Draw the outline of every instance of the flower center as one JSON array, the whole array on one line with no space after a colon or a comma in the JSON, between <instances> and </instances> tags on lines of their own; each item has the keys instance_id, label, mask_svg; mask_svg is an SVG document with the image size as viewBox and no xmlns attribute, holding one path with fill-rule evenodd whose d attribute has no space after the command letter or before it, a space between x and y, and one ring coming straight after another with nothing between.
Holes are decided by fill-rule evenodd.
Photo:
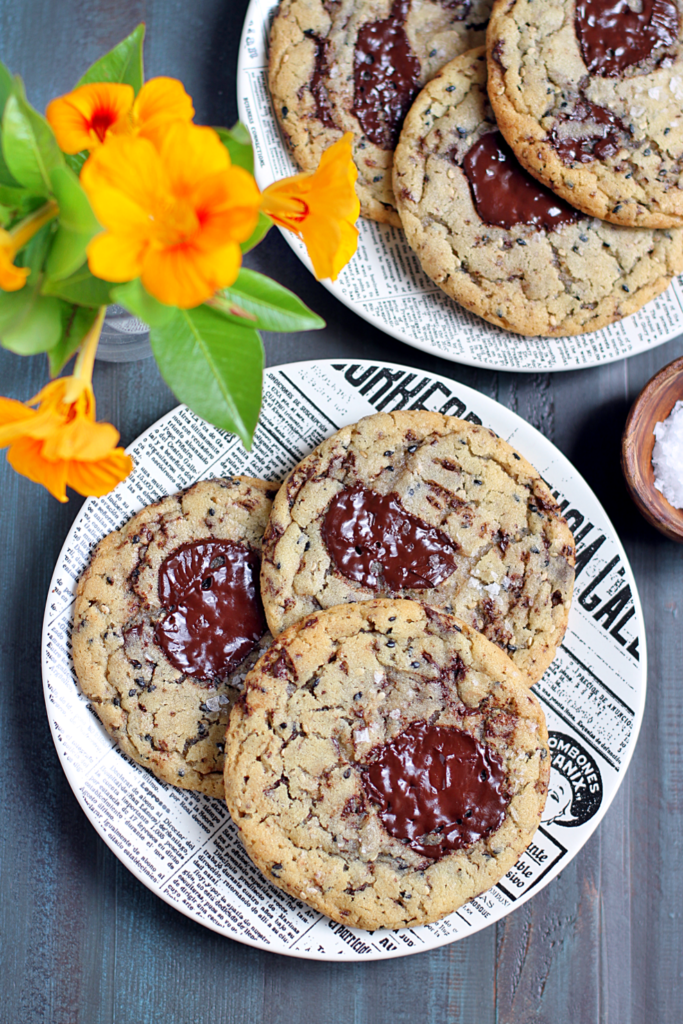
<instances>
[{"instance_id":1,"label":"flower center","mask_svg":"<svg viewBox=\"0 0 683 1024\"><path fill-rule=\"evenodd\" d=\"M185 199L177 199L163 205L153 216L156 239L162 246L173 246L189 241L199 228L199 220L195 211L189 202Z\"/></svg>"},{"instance_id":2,"label":"flower center","mask_svg":"<svg viewBox=\"0 0 683 1024\"><path fill-rule=\"evenodd\" d=\"M276 193L269 197L267 213L276 222L286 225L303 223L309 215L310 209L307 203L302 198L288 195L280 195Z\"/></svg>"},{"instance_id":3,"label":"flower center","mask_svg":"<svg viewBox=\"0 0 683 1024\"><path fill-rule=\"evenodd\" d=\"M113 111L107 108L96 111L93 115L90 124L90 130L95 133L100 142L104 142L105 135L108 130L115 122L117 118Z\"/></svg>"}]
</instances>

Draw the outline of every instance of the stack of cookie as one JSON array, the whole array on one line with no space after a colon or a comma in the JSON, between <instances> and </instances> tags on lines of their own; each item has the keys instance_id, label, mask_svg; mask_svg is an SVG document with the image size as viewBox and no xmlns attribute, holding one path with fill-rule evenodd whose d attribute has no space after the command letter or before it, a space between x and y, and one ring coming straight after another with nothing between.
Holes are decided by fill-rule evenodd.
<instances>
[{"instance_id":1,"label":"stack of cookie","mask_svg":"<svg viewBox=\"0 0 683 1024\"><path fill-rule=\"evenodd\" d=\"M414 411L372 415L330 437L293 469L280 488L244 477L203 482L145 509L101 542L78 586L73 639L74 661L81 686L108 730L131 757L169 783L225 798L248 854L271 881L341 922L365 928L411 926L437 920L501 879L533 837L545 802L550 767L544 714L530 687L549 665L566 628L574 576L574 539L544 481L520 453L482 426L434 413Z\"/></svg>"},{"instance_id":2,"label":"stack of cookie","mask_svg":"<svg viewBox=\"0 0 683 1024\"><path fill-rule=\"evenodd\" d=\"M427 274L453 299L494 324L524 335L564 336L592 331L631 313L664 290L683 265L683 47L680 28L681 0L645 0L639 5L596 0L495 0L483 48L488 3L442 4L434 0L373 0L360 4L314 0L282 0L271 35L270 82L275 109L299 163L308 168L342 131L353 131L363 216L402 225Z\"/></svg>"}]
</instances>

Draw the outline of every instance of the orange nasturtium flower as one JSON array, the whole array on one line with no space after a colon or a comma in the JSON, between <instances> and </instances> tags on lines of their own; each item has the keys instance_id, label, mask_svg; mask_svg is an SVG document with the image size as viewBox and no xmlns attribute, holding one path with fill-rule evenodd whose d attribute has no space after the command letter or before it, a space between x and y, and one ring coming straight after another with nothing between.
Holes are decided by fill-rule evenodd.
<instances>
[{"instance_id":1,"label":"orange nasturtium flower","mask_svg":"<svg viewBox=\"0 0 683 1024\"><path fill-rule=\"evenodd\" d=\"M191 121L194 115L193 102L177 79L159 77L150 80L142 87L136 99L132 86L126 84L101 82L87 84L51 101L46 110L46 117L54 131L60 148L66 153L75 154L85 150L94 150L102 144L109 133L122 134L141 134L153 137L160 127L174 120Z\"/></svg>"},{"instance_id":2,"label":"orange nasturtium flower","mask_svg":"<svg viewBox=\"0 0 683 1024\"><path fill-rule=\"evenodd\" d=\"M90 271L106 281L125 282L140 276L145 289L162 303L189 309L209 299L217 289L230 285L236 279L241 263L240 243L249 238L257 224L261 196L252 176L244 169L231 165L228 153L214 130L177 120L157 135L157 147L147 138L112 134L91 156L83 168L80 179L100 223L107 229L90 242L87 251Z\"/></svg>"},{"instance_id":3,"label":"orange nasturtium flower","mask_svg":"<svg viewBox=\"0 0 683 1024\"><path fill-rule=\"evenodd\" d=\"M43 485L61 502L67 501L66 485L83 495L100 496L108 492L131 472L134 464L121 447L115 447L120 434L112 424L95 422L95 399L90 381L94 356L104 314L104 307L83 348L73 375L52 381L27 403L0 397L0 448L10 446L7 458L14 469L31 480Z\"/></svg>"},{"instance_id":4,"label":"orange nasturtium flower","mask_svg":"<svg viewBox=\"0 0 683 1024\"><path fill-rule=\"evenodd\" d=\"M290 230L303 239L312 262L316 279L330 278L334 280L356 251L358 234L355 224L360 212L360 205L355 190L357 172L352 155L352 133L347 133L325 151L315 172L298 174L273 183L265 189L262 198L262 209L275 223Z\"/></svg>"}]
</instances>

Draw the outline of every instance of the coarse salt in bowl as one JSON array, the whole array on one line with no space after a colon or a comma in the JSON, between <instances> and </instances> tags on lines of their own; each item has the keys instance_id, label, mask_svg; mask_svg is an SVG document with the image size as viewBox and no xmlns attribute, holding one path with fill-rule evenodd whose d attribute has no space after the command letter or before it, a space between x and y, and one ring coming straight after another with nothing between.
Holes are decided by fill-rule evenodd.
<instances>
[{"instance_id":1,"label":"coarse salt in bowl","mask_svg":"<svg viewBox=\"0 0 683 1024\"><path fill-rule=\"evenodd\" d=\"M666 420L657 422L654 427L655 442L653 452L652 461L655 474L655 486L674 508L683 509L683 401L678 400Z\"/></svg>"},{"instance_id":2,"label":"coarse salt in bowl","mask_svg":"<svg viewBox=\"0 0 683 1024\"><path fill-rule=\"evenodd\" d=\"M670 540L683 543L683 407L683 356L679 356L656 374L645 386L636 399L628 416L622 440L622 467L630 494L642 515Z\"/></svg>"}]
</instances>

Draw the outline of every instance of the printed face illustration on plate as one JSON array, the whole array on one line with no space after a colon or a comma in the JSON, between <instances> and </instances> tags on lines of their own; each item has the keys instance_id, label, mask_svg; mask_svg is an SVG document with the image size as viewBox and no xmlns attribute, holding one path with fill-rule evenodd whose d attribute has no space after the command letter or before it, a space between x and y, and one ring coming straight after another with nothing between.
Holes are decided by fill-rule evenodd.
<instances>
[{"instance_id":1,"label":"printed face illustration on plate","mask_svg":"<svg viewBox=\"0 0 683 1024\"><path fill-rule=\"evenodd\" d=\"M573 792L570 782L551 767L551 773L547 800L542 820L546 824L553 823L570 825L575 823L572 813Z\"/></svg>"},{"instance_id":2,"label":"printed face illustration on plate","mask_svg":"<svg viewBox=\"0 0 683 1024\"><path fill-rule=\"evenodd\" d=\"M551 770L548 796L541 823L568 826L578 826L592 818L599 808L602 801L602 782L600 770L594 757L572 737L558 732L549 732L549 744L551 755Z\"/></svg>"}]
</instances>

